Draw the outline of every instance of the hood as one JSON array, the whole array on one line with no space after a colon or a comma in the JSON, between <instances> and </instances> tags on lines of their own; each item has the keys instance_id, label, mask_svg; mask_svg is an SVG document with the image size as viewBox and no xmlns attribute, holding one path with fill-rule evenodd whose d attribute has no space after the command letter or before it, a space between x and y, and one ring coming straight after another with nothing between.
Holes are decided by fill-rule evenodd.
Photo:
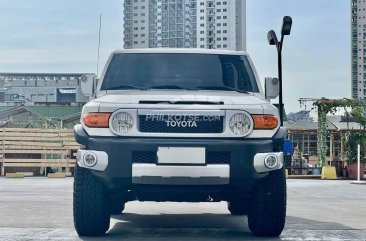
<instances>
[{"instance_id":1,"label":"hood","mask_svg":"<svg viewBox=\"0 0 366 241\"><path fill-rule=\"evenodd\" d=\"M172 103L179 102L202 103L206 102L211 103L220 103L226 105L255 105L268 104L268 102L262 98L252 94L245 94L236 92L224 91L197 91L163 90L150 90L146 91L134 90L114 91L100 97L94 100L95 102L104 103L127 104L138 104L142 102L163 102Z\"/></svg>"}]
</instances>

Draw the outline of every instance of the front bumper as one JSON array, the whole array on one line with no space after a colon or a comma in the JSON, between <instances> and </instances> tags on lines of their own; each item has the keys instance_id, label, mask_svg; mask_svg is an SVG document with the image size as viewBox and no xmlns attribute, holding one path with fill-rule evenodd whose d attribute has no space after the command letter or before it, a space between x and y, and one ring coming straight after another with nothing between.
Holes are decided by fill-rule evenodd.
<instances>
[{"instance_id":1,"label":"front bumper","mask_svg":"<svg viewBox=\"0 0 366 241\"><path fill-rule=\"evenodd\" d=\"M108 186L112 188L119 187L130 188L135 185L145 184L156 185L214 185L218 186L223 185L227 185L238 188L248 189L254 185L256 181L267 176L269 171L281 169L283 165L283 156L281 148L283 143L285 130L281 128L274 138L257 140L253 139L231 139L163 138L139 138L107 137L89 137L80 124L75 127L75 136L78 143L86 146L85 150L79 150L77 158L78 165L92 170L92 174L99 178ZM150 152L156 152L159 147L201 147L205 148L207 152L230 152L230 163L217 165L158 165L155 163L133 163L133 153L141 151ZM93 152L98 158L98 164L93 167L88 167L83 164L83 156L88 152ZM275 155L278 159L278 165L272 169L268 169L264 164L264 159L270 154Z\"/></svg>"}]
</instances>

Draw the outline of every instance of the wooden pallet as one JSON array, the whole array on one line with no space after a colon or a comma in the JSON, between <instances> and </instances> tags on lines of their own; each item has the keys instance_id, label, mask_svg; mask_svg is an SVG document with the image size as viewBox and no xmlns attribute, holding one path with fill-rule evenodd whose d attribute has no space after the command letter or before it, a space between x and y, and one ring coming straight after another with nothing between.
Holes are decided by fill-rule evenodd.
<instances>
[{"instance_id":1,"label":"wooden pallet","mask_svg":"<svg viewBox=\"0 0 366 241\"><path fill-rule=\"evenodd\" d=\"M79 148L79 144L74 140L73 130L67 129L55 129L11 128L2 128L0 131L0 153L1 175L5 176L5 167L37 167L41 168L50 167L62 167L68 169L75 166L75 158L73 154Z\"/></svg>"}]
</instances>

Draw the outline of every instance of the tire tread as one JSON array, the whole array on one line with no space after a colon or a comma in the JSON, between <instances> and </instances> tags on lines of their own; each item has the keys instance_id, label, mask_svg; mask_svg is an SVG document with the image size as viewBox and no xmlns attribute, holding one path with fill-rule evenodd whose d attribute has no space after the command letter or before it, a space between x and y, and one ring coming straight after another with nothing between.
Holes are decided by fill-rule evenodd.
<instances>
[{"instance_id":1,"label":"tire tread","mask_svg":"<svg viewBox=\"0 0 366 241\"><path fill-rule=\"evenodd\" d=\"M94 178L91 174L89 170L82 168L77 166L75 170L74 182L73 203L74 225L77 232L80 236L99 236L104 235L109 228L110 224L110 218L106 203L106 200L103 185Z\"/></svg>"},{"instance_id":2,"label":"tire tread","mask_svg":"<svg viewBox=\"0 0 366 241\"><path fill-rule=\"evenodd\" d=\"M264 182L259 185L255 193L252 198L251 203L251 207L248 214L248 220L249 228L253 234L257 236L272 237L276 237L280 235L284 229L286 216L286 181L284 172L284 168L280 170L271 172Z\"/></svg>"}]
</instances>

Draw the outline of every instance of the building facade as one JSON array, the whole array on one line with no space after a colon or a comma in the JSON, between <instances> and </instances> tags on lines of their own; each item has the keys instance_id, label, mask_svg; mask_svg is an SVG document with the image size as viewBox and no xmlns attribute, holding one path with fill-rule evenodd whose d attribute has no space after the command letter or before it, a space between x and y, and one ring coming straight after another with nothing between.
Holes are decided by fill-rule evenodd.
<instances>
[{"instance_id":1,"label":"building facade","mask_svg":"<svg viewBox=\"0 0 366 241\"><path fill-rule=\"evenodd\" d=\"M76 106L81 106L88 102L88 98L83 95L80 88L80 79L83 74L79 74L41 73L0 73L0 106L4 106L25 105L29 106L36 105L53 106L57 105Z\"/></svg>"},{"instance_id":2,"label":"building facade","mask_svg":"<svg viewBox=\"0 0 366 241\"><path fill-rule=\"evenodd\" d=\"M246 50L246 0L124 0L124 49L137 48L156 48L160 47L181 48L198 48L219 49L242 50Z\"/></svg>"},{"instance_id":3,"label":"building facade","mask_svg":"<svg viewBox=\"0 0 366 241\"><path fill-rule=\"evenodd\" d=\"M352 47L351 57L352 61L352 98L362 99L366 99L366 2L363 0L351 0L351 11Z\"/></svg>"}]
</instances>

